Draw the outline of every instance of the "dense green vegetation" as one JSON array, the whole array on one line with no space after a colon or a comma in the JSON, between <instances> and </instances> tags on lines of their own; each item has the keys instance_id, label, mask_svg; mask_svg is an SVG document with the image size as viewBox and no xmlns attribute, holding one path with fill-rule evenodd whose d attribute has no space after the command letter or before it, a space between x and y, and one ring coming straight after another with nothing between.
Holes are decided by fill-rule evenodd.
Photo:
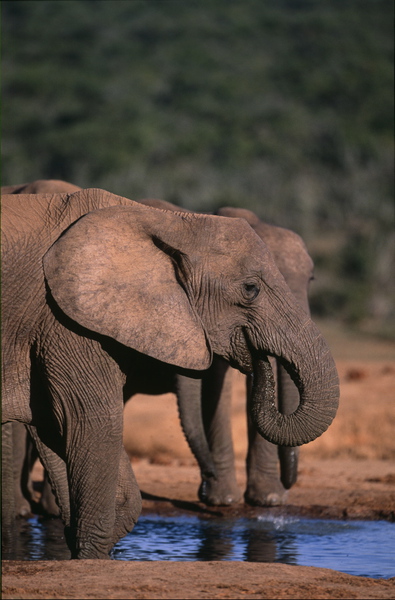
<instances>
[{"instance_id":1,"label":"dense green vegetation","mask_svg":"<svg viewBox=\"0 0 395 600\"><path fill-rule=\"evenodd\" d=\"M314 315L341 319L363 329L391 333L395 324L393 262L394 252L393 157L393 2L386 0L2 0L2 185L10 185L42 178L61 178L83 186L101 187L131 198L160 197L195 210L207 210L227 204L251 208L267 221L293 229L303 236L316 263L316 280L310 288Z\"/></svg>"}]
</instances>

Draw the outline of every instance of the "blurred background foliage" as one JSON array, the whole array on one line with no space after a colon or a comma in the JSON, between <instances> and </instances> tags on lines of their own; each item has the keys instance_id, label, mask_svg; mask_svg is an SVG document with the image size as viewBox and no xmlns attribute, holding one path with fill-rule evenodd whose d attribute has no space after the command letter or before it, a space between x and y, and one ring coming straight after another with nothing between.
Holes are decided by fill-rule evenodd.
<instances>
[{"instance_id":1,"label":"blurred background foliage","mask_svg":"<svg viewBox=\"0 0 395 600\"><path fill-rule=\"evenodd\" d=\"M316 264L316 278L311 287L311 304L314 317L334 319L363 331L395 336L394 279L395 229L393 183L393 0L33 0L2 0L2 185L19 184L41 178L61 178L84 187L100 187L130 198L159 197L194 210L208 211L224 204L249 208L268 222L293 229L303 237Z\"/></svg>"}]
</instances>

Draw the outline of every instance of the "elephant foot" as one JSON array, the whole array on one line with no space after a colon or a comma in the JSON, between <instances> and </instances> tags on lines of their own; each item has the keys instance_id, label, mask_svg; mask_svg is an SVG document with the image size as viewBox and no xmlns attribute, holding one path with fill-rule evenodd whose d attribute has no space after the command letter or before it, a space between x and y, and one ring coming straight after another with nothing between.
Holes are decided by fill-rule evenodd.
<instances>
[{"instance_id":1,"label":"elephant foot","mask_svg":"<svg viewBox=\"0 0 395 600\"><path fill-rule=\"evenodd\" d=\"M265 486L254 484L255 485L249 484L244 495L245 503L254 506L277 506L285 504L287 500L288 493L280 482L272 482L269 486L266 482Z\"/></svg>"},{"instance_id":2,"label":"elephant foot","mask_svg":"<svg viewBox=\"0 0 395 600\"><path fill-rule=\"evenodd\" d=\"M241 491L235 481L230 484L227 481L226 483L213 479L204 479L201 484L198 491L199 500L209 506L229 506L240 502L242 495Z\"/></svg>"}]
</instances>

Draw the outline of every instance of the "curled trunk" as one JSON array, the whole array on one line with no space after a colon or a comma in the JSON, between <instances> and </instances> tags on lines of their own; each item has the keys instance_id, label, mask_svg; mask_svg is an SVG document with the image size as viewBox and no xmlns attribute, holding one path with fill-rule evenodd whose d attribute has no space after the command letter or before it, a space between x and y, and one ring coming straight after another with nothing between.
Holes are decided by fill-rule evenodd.
<instances>
[{"instance_id":1,"label":"curled trunk","mask_svg":"<svg viewBox=\"0 0 395 600\"><path fill-rule=\"evenodd\" d=\"M333 359L325 342L316 328L312 328L310 342L307 346L308 350L305 354L299 349L299 353L293 352L294 356L302 357L303 362L291 360L285 356L279 358L298 388L300 397L299 405L292 414L283 414L276 408L274 378L270 363L266 357L262 357L254 361L251 411L253 421L259 432L265 439L280 446L299 446L312 441L323 433L328 428L336 414L339 396L339 388L337 370Z\"/></svg>"}]
</instances>

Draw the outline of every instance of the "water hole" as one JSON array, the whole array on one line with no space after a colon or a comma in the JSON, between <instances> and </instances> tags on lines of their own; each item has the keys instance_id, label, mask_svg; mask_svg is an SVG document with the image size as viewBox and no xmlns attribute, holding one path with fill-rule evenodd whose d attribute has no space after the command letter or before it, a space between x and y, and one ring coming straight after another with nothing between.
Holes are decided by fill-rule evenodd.
<instances>
[{"instance_id":1,"label":"water hole","mask_svg":"<svg viewBox=\"0 0 395 600\"><path fill-rule=\"evenodd\" d=\"M181 515L183 516L164 517L152 514L141 516L133 531L116 544L112 552L112 559L128 561L134 560L147 561L161 560L176 561L226 561L275 562L286 564L323 567L354 575L376 578L389 578L395 576L395 523L384 521L346 521L311 519L291 517L265 517L225 519ZM62 522L58 519L44 519L34 517L26 521L19 521L18 546L14 558L21 560L64 560L70 557L65 543Z\"/></svg>"}]
</instances>

